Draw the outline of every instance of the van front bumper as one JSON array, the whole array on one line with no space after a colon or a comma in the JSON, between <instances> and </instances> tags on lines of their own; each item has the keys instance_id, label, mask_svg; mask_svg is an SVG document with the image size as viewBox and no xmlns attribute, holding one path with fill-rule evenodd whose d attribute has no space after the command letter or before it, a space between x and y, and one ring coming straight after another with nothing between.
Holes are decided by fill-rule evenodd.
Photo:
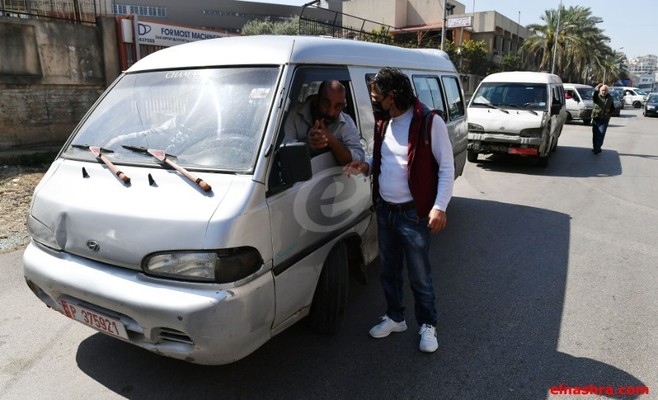
<instances>
[{"instance_id":1,"label":"van front bumper","mask_svg":"<svg viewBox=\"0 0 658 400\"><path fill-rule=\"evenodd\" d=\"M542 137L523 137L516 135L511 135L496 133L474 133L468 132L468 144L467 149L473 152L485 154L492 153L521 154L518 149L528 149L537 150L526 154L536 154L542 146Z\"/></svg>"},{"instance_id":2,"label":"van front bumper","mask_svg":"<svg viewBox=\"0 0 658 400\"><path fill-rule=\"evenodd\" d=\"M37 296L50 307L63 314L62 300L94 311L100 314L120 321L125 327L129 342L143 348L162 355L194 363L214 365L228 363L241 359L259 347L271 338L271 325L274 318L274 288L271 272L266 273L242 285L229 288L225 285L174 281L149 277L139 271L115 267L63 252L52 252L32 243L27 248L23 256L23 269L27 284Z\"/></svg>"}]
</instances>

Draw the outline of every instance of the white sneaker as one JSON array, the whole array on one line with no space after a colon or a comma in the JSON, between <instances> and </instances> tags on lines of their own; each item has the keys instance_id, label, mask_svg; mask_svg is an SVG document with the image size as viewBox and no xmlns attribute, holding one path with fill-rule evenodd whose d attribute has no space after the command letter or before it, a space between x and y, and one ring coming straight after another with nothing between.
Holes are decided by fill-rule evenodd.
<instances>
[{"instance_id":1,"label":"white sneaker","mask_svg":"<svg viewBox=\"0 0 658 400\"><path fill-rule=\"evenodd\" d=\"M420 338L420 342L419 347L420 351L430 353L436 351L438 347L438 344L436 336L435 327L427 324L423 324L419 332Z\"/></svg>"},{"instance_id":2,"label":"white sneaker","mask_svg":"<svg viewBox=\"0 0 658 400\"><path fill-rule=\"evenodd\" d=\"M404 332L407 328L406 322L404 320L400 322L396 322L385 315L386 316L381 317L381 322L377 325L372 328L369 332L370 336L374 338L380 338L387 337L390 333L395 332Z\"/></svg>"}]
</instances>

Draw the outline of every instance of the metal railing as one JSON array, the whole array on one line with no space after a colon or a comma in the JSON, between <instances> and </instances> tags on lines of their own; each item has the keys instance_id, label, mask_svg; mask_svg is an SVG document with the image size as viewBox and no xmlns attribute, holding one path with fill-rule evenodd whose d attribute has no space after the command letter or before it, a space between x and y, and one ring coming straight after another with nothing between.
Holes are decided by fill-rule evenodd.
<instances>
[{"instance_id":1,"label":"metal railing","mask_svg":"<svg viewBox=\"0 0 658 400\"><path fill-rule=\"evenodd\" d=\"M111 12L111 7L110 0L59 0L55 1L47 0L0 0L0 16L27 19L39 19L64 21L81 24L96 24L96 20L97 16Z\"/></svg>"},{"instance_id":2,"label":"metal railing","mask_svg":"<svg viewBox=\"0 0 658 400\"><path fill-rule=\"evenodd\" d=\"M397 28L374 21L332 10L315 6L317 0L302 6L299 18L299 32L302 34L319 36L324 35L328 36L377 42L381 43L392 44L396 42L395 37L390 33Z\"/></svg>"}]
</instances>

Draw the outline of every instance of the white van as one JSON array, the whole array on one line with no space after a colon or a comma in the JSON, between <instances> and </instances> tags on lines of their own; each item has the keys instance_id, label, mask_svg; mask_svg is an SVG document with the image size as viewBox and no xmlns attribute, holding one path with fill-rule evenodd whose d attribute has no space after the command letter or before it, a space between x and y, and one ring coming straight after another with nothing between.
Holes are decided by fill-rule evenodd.
<instances>
[{"instance_id":1,"label":"white van","mask_svg":"<svg viewBox=\"0 0 658 400\"><path fill-rule=\"evenodd\" d=\"M563 85L558 75L536 72L502 72L489 75L478 86L468 105L468 161L477 162L478 154L498 153L532 157L536 157L540 166L547 166L551 151L556 148L566 117Z\"/></svg>"},{"instance_id":2,"label":"white van","mask_svg":"<svg viewBox=\"0 0 658 400\"><path fill-rule=\"evenodd\" d=\"M407 73L422 101L445 114L455 157L455 178L462 173L466 159L467 127L462 87L456 70L445 52L407 49L351 40L294 36L252 36L215 39L174 46L149 55L122 74L81 121L35 191L27 223L33 240L24 253L24 274L28 285L47 306L109 335L166 356L201 364L223 364L241 359L280 332L306 316L312 328L325 333L338 330L347 304L348 276L365 277L365 268L377 255L376 225L371 203L371 179L345 176L330 152L310 157L306 143L284 143L283 123L293 105L313 94L322 80L338 79L348 88L345 112L352 116L360 130L367 155L372 154L374 119L367 82L382 67L392 64Z\"/></svg>"},{"instance_id":3,"label":"white van","mask_svg":"<svg viewBox=\"0 0 658 400\"><path fill-rule=\"evenodd\" d=\"M643 107L646 101L648 93L643 90L636 87L616 86L610 88L621 92L623 96L624 104L631 105L636 108L640 108Z\"/></svg>"},{"instance_id":4,"label":"white van","mask_svg":"<svg viewBox=\"0 0 658 400\"><path fill-rule=\"evenodd\" d=\"M593 109L593 99L594 87L588 85L572 83L564 83L566 113L567 122L574 120L582 120L583 124L587 125L591 125L591 117Z\"/></svg>"}]
</instances>

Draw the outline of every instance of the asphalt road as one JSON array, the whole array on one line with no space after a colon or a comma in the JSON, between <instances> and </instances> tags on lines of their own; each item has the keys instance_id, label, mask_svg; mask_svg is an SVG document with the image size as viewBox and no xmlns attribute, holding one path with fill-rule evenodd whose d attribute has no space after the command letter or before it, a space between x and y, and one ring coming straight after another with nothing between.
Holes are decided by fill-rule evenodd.
<instances>
[{"instance_id":1,"label":"asphalt road","mask_svg":"<svg viewBox=\"0 0 658 400\"><path fill-rule=\"evenodd\" d=\"M350 303L342 331L336 337L311 334L301 322L279 335L250 356L229 366L204 367L164 358L103 335L47 309L26 287L21 273L21 252L0 255L0 394L2 399L286 399L529 399L658 398L658 184L658 119L643 118L640 111L626 109L609 127L602 155L592 155L590 128L579 124L567 124L548 168L542 169L525 160L491 157L467 166L464 176L459 177L448 213L448 228L433 239L432 254L440 314L438 351L431 355L419 353L409 294L409 331L376 341L366 334L384 309L376 265L371 266L369 285L351 284ZM560 385L608 389L648 387L650 395L569 396L550 392Z\"/></svg>"}]
</instances>

